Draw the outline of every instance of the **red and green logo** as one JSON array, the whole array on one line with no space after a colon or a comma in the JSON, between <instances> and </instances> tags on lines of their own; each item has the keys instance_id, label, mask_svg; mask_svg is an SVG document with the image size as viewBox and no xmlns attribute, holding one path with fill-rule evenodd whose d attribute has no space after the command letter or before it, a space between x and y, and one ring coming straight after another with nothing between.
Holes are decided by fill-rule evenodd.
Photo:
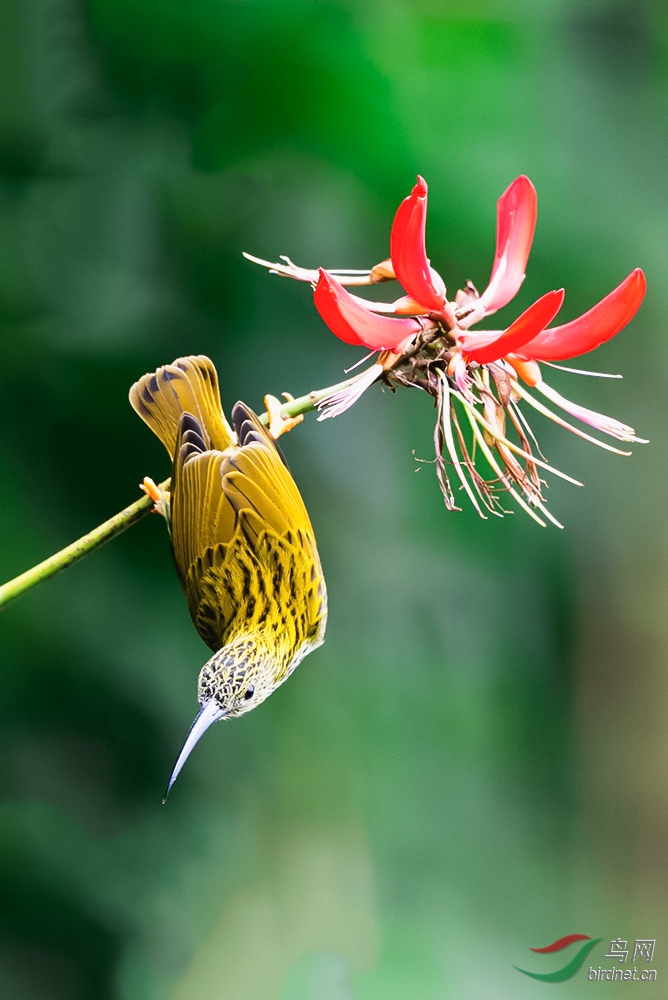
<instances>
[{"instance_id":1,"label":"red and green logo","mask_svg":"<svg viewBox=\"0 0 668 1000\"><path fill-rule=\"evenodd\" d=\"M516 969L526 975L545 982L563 982L573 977L579 970L594 946L600 942L602 938L592 939L588 935L577 934L569 934L542 948L530 948L534 952L540 954L551 954L562 951L576 942L583 941L587 943L582 945L568 963L561 968L551 972L542 973L529 971L515 966Z\"/></svg>"}]
</instances>

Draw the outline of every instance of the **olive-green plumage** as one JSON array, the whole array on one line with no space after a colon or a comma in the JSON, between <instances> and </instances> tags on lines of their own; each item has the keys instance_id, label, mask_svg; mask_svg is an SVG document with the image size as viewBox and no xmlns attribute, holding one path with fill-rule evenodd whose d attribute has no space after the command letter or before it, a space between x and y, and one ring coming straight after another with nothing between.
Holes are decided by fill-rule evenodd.
<instances>
[{"instance_id":1,"label":"olive-green plumage","mask_svg":"<svg viewBox=\"0 0 668 1000\"><path fill-rule=\"evenodd\" d=\"M326 620L326 589L311 523L302 499L274 441L250 408L238 402L232 412L233 429L223 415L215 367L207 357L185 357L142 377L130 390L131 405L164 444L173 459L171 503L172 548L176 567L196 630L214 653L199 675L199 698L201 710L174 772L170 786L199 735L217 718L240 715L259 704L285 680L305 655L323 642ZM194 733L202 717L201 732Z\"/></svg>"}]
</instances>

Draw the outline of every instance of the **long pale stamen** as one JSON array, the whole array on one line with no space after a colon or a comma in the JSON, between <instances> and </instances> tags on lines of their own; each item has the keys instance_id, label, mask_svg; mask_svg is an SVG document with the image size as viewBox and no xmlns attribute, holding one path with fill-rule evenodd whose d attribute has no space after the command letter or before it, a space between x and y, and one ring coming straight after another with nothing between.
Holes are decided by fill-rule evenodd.
<instances>
[{"instance_id":1,"label":"long pale stamen","mask_svg":"<svg viewBox=\"0 0 668 1000\"><path fill-rule=\"evenodd\" d=\"M530 405L549 419L585 440L613 453L627 457L633 454L629 451L623 451L617 448L599 440L571 424L556 414L525 390L518 382L511 380L511 384L515 392L528 402Z\"/></svg>"},{"instance_id":2,"label":"long pale stamen","mask_svg":"<svg viewBox=\"0 0 668 1000\"><path fill-rule=\"evenodd\" d=\"M536 389L554 403L580 420L611 436L625 442L648 443L647 441L636 436L633 428L613 418L574 403L562 396L551 387L542 381L536 383Z\"/></svg>"},{"instance_id":3,"label":"long pale stamen","mask_svg":"<svg viewBox=\"0 0 668 1000\"><path fill-rule=\"evenodd\" d=\"M317 419L321 421L339 416L355 403L360 397L378 378L384 371L383 365L377 363L359 375L355 381L344 389L320 401L318 408L321 412Z\"/></svg>"},{"instance_id":4,"label":"long pale stamen","mask_svg":"<svg viewBox=\"0 0 668 1000\"><path fill-rule=\"evenodd\" d=\"M363 275L366 276L371 273L369 269L346 269L328 268L329 273L346 276L359 276ZM281 259L291 266L294 266L291 260L286 255L281 255Z\"/></svg>"},{"instance_id":5,"label":"long pale stamen","mask_svg":"<svg viewBox=\"0 0 668 1000\"><path fill-rule=\"evenodd\" d=\"M577 369L547 361L541 361L541 364L544 364L552 368L570 373L600 378L619 379L623 379L623 375L619 374L603 373Z\"/></svg>"},{"instance_id":6,"label":"long pale stamen","mask_svg":"<svg viewBox=\"0 0 668 1000\"><path fill-rule=\"evenodd\" d=\"M470 405L462 395L454 390L450 390L453 396L459 400L462 404L473 416L483 429L495 439L499 441L512 451L536 465L576 486L583 486L584 484L555 468L519 447L507 438L494 429L476 409Z\"/></svg>"},{"instance_id":7,"label":"long pale stamen","mask_svg":"<svg viewBox=\"0 0 668 1000\"><path fill-rule=\"evenodd\" d=\"M450 417L450 391L445 372L439 369L439 373L443 386L442 424L446 446L458 476L471 502L481 518L486 519L470 486L461 465L455 446Z\"/></svg>"},{"instance_id":8,"label":"long pale stamen","mask_svg":"<svg viewBox=\"0 0 668 1000\"><path fill-rule=\"evenodd\" d=\"M539 443L528 421L517 403L511 400L509 404L509 408L518 418L521 424L529 435L542 459L546 459L540 447Z\"/></svg>"},{"instance_id":9,"label":"long pale stamen","mask_svg":"<svg viewBox=\"0 0 668 1000\"><path fill-rule=\"evenodd\" d=\"M520 444L527 453L531 453L531 443L526 433L525 428L519 419L515 410L510 403L506 406L506 412L520 440ZM544 455L539 451L542 459L546 460ZM533 439L535 444L535 437Z\"/></svg>"},{"instance_id":10,"label":"long pale stamen","mask_svg":"<svg viewBox=\"0 0 668 1000\"><path fill-rule=\"evenodd\" d=\"M553 524L558 528L562 530L564 529L564 525L556 519L545 505L539 503L537 505L541 511L542 514Z\"/></svg>"},{"instance_id":11,"label":"long pale stamen","mask_svg":"<svg viewBox=\"0 0 668 1000\"><path fill-rule=\"evenodd\" d=\"M464 463L471 477L472 483L486 510L498 517L503 517L503 509L487 483L475 468L475 452L476 442L474 437L472 443L472 455L469 455L469 450L458 420L456 411L453 406L451 414L451 421L456 431L460 449L464 459ZM494 505L495 501L501 507L501 511L497 510Z\"/></svg>"},{"instance_id":12,"label":"long pale stamen","mask_svg":"<svg viewBox=\"0 0 668 1000\"><path fill-rule=\"evenodd\" d=\"M495 472L510 494L528 515L542 527L546 527L545 523L525 501L509 482L507 477L503 472L496 461L491 451L487 445L471 410L467 407L465 411L469 420L473 433L482 452L493 471Z\"/></svg>"},{"instance_id":13,"label":"long pale stamen","mask_svg":"<svg viewBox=\"0 0 668 1000\"><path fill-rule=\"evenodd\" d=\"M346 375L347 374L359 367L371 358L378 351L372 350L367 355L363 357L348 368L343 370Z\"/></svg>"},{"instance_id":14,"label":"long pale stamen","mask_svg":"<svg viewBox=\"0 0 668 1000\"><path fill-rule=\"evenodd\" d=\"M282 260L286 263L270 262L243 251L243 256L250 261L265 267L272 273L304 282L313 283L318 281L319 274L318 269L306 269L293 264L289 258L282 256ZM357 271L347 269L337 270L328 268L328 272L336 276L340 284L352 286L364 286L374 284L370 277L371 272L367 270Z\"/></svg>"},{"instance_id":15,"label":"long pale stamen","mask_svg":"<svg viewBox=\"0 0 668 1000\"><path fill-rule=\"evenodd\" d=\"M470 412L467 411L474 432L477 436L482 449L490 465L504 483L508 491L529 515L540 525L546 527L545 523L536 515L532 508L514 488L510 484L507 477L503 473L486 443L477 425L472 419ZM542 514L558 528L563 529L563 526L538 499L533 499L532 502L535 507L539 509Z\"/></svg>"},{"instance_id":16,"label":"long pale stamen","mask_svg":"<svg viewBox=\"0 0 668 1000\"><path fill-rule=\"evenodd\" d=\"M192 725L173 770L163 798L163 805L171 789L191 752L199 740L212 724L224 717L226 713L218 704L215 699L211 699L202 705Z\"/></svg>"}]
</instances>

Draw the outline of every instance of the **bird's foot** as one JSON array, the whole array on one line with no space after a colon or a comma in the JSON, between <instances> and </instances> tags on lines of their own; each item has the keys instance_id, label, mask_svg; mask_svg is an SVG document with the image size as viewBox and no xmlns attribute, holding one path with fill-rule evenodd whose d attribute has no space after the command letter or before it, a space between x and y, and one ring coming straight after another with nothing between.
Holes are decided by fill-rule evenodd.
<instances>
[{"instance_id":1,"label":"bird's foot","mask_svg":"<svg viewBox=\"0 0 668 1000\"><path fill-rule=\"evenodd\" d=\"M169 525L170 517L170 502L171 496L169 491L163 489L159 486L149 477L145 477L139 488L154 502L154 512L158 513L164 517Z\"/></svg>"},{"instance_id":2,"label":"bird's foot","mask_svg":"<svg viewBox=\"0 0 668 1000\"><path fill-rule=\"evenodd\" d=\"M303 414L293 417L286 417L281 414L281 402L274 396L265 394L264 401L268 418L268 430L270 434L275 440L283 434L290 431L299 423L303 420ZM287 402L292 402L295 398L290 394L285 392L281 393Z\"/></svg>"}]
</instances>

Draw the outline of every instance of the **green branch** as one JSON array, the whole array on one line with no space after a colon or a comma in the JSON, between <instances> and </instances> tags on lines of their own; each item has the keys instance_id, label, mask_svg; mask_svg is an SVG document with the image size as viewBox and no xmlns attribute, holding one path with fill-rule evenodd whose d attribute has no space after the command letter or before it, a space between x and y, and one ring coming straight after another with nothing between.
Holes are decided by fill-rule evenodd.
<instances>
[{"instance_id":1,"label":"green branch","mask_svg":"<svg viewBox=\"0 0 668 1000\"><path fill-rule=\"evenodd\" d=\"M117 536L139 521L153 509L153 502L148 496L144 496L88 533L42 562L4 584L0 588L0 610L10 602L41 582L49 579L60 571L68 567L103 544ZM351 384L354 378L321 390L317 390L284 404L281 408L281 414L286 417L293 417L314 410L320 401ZM168 490L170 486L170 479L160 484L161 489ZM267 415L263 414L260 419L263 423L267 423Z\"/></svg>"}]
</instances>

